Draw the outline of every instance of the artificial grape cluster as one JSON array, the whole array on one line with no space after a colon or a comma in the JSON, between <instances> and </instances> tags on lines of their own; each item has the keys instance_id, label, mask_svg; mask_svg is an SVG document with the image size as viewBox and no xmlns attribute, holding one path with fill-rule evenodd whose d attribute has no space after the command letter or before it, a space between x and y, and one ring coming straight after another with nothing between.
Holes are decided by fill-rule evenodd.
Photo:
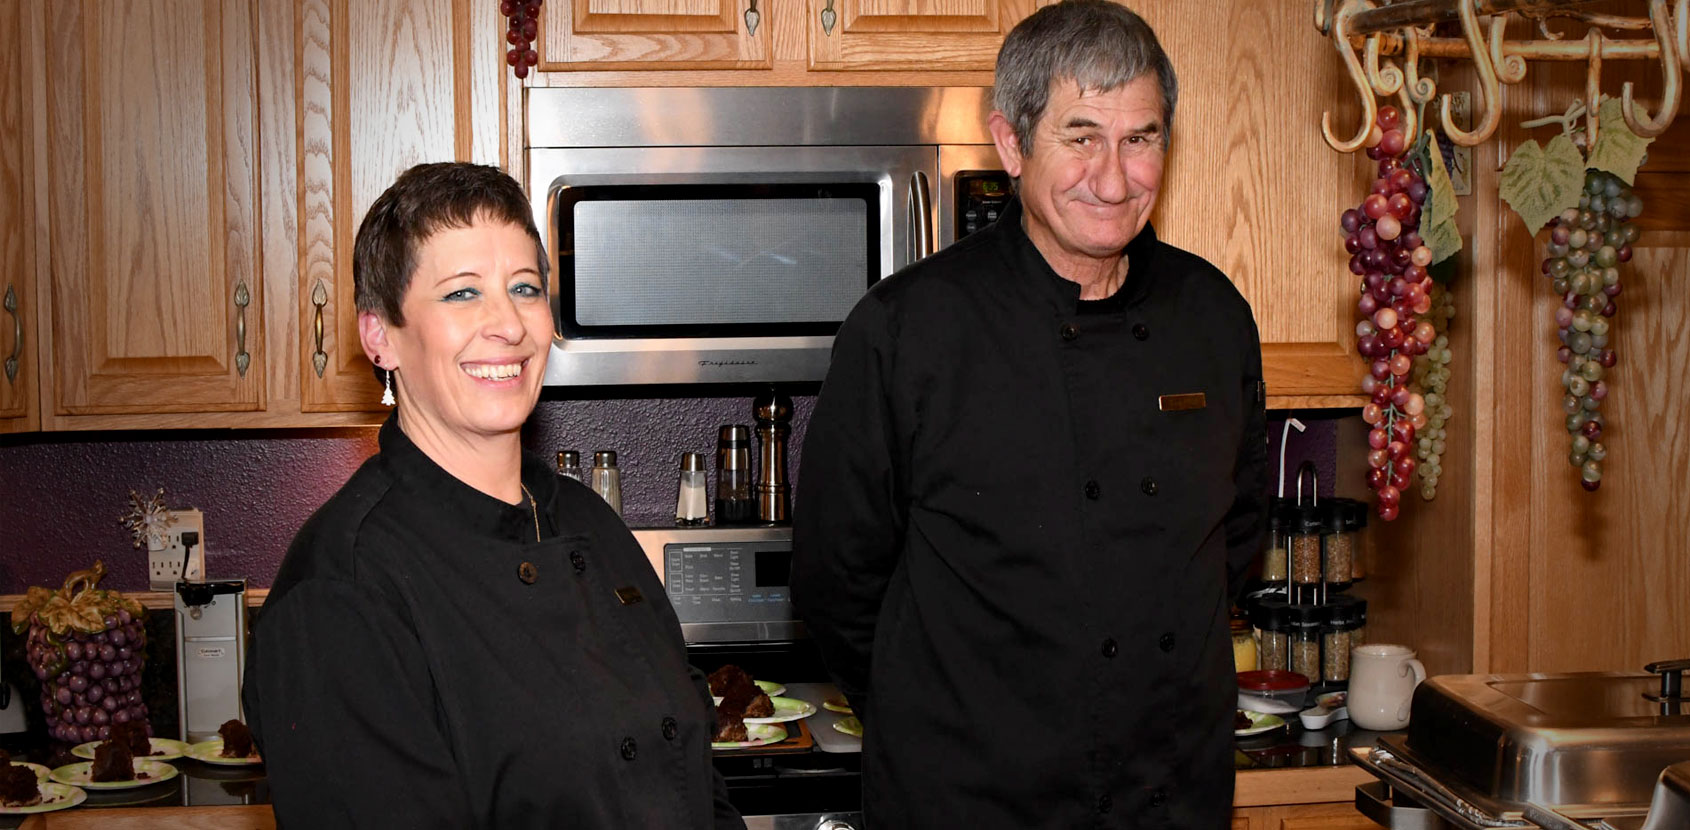
<instances>
[{"instance_id":1,"label":"artificial grape cluster","mask_svg":"<svg viewBox=\"0 0 1690 830\"><path fill-rule=\"evenodd\" d=\"M1607 450L1602 442L1604 421L1600 408L1610 392L1604 373L1615 365L1616 354L1609 344L1610 324L1621 289L1619 265L1629 261L1640 229L1629 221L1642 214L1642 202L1621 179L1605 171L1589 170L1578 208L1569 208L1553 220L1542 269L1562 303L1554 312L1561 344L1556 355L1565 366L1561 379L1566 392L1563 401L1567 430L1571 437L1569 462L1580 471L1580 482L1586 491L1599 489Z\"/></svg>"},{"instance_id":2,"label":"artificial grape cluster","mask_svg":"<svg viewBox=\"0 0 1690 830\"><path fill-rule=\"evenodd\" d=\"M11 614L14 634L27 632L26 653L32 671L41 684L41 701L49 736L65 742L85 742L108 737L112 724L147 723L148 713L141 686L146 640L142 619L145 612L139 603L116 592L95 587L106 572L102 562L96 562L92 568L71 574L58 591L33 586Z\"/></svg>"},{"instance_id":3,"label":"artificial grape cluster","mask_svg":"<svg viewBox=\"0 0 1690 830\"><path fill-rule=\"evenodd\" d=\"M509 21L506 38L510 48L506 54L507 64L511 66L517 79L526 78L531 68L538 64L538 53L531 47L538 34L538 16L543 0L500 0L500 11Z\"/></svg>"},{"instance_id":4,"label":"artificial grape cluster","mask_svg":"<svg viewBox=\"0 0 1690 830\"><path fill-rule=\"evenodd\" d=\"M1389 106L1380 108L1374 130L1370 130L1368 156L1378 161L1378 176L1360 207L1344 211L1341 220L1351 273L1361 278L1358 312L1363 319L1356 326L1358 352L1371 363L1361 388L1371 399L1363 408L1363 419L1369 426L1368 486L1375 491L1378 515L1387 522L1399 516L1401 493L1413 480L1418 465L1411 451L1419 433L1428 423L1425 399L1411 388L1408 377L1414 357L1428 352L1437 334L1431 322L1420 317L1432 309L1427 270L1433 255L1418 233L1422 205L1429 194L1424 177L1403 160L1408 143L1398 110Z\"/></svg>"},{"instance_id":5,"label":"artificial grape cluster","mask_svg":"<svg viewBox=\"0 0 1690 830\"><path fill-rule=\"evenodd\" d=\"M1415 449L1419 462L1418 471L1422 498L1428 501L1435 499L1437 485L1442 472L1441 458L1446 446L1446 422L1454 411L1447 399L1447 386L1452 358L1447 333L1455 311L1453 294L1441 284L1430 281L1431 310L1422 318L1429 320L1438 333L1427 351L1414 358L1410 376L1411 385L1422 390L1427 426L1419 432L1418 443Z\"/></svg>"}]
</instances>

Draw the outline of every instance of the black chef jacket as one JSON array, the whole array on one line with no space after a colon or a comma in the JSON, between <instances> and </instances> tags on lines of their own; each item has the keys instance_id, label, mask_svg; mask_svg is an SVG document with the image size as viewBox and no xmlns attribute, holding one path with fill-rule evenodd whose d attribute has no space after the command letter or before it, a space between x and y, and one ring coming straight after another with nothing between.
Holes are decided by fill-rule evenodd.
<instances>
[{"instance_id":1,"label":"black chef jacket","mask_svg":"<svg viewBox=\"0 0 1690 830\"><path fill-rule=\"evenodd\" d=\"M524 455L521 477L540 509L505 504L458 481L421 452L390 418L380 431L380 450L303 527L288 552L255 627L243 691L247 715L264 756L278 819L285 828L743 828L710 761L714 709L701 674L687 665L678 621L651 566L619 517L590 489L555 476L535 457ZM546 541L535 543L537 519Z\"/></svg>"},{"instance_id":2,"label":"black chef jacket","mask_svg":"<svg viewBox=\"0 0 1690 830\"><path fill-rule=\"evenodd\" d=\"M832 673L865 724L863 790L873 828L1225 827L1232 801L1233 660L1227 622L1230 599L1265 538L1267 458L1259 340L1250 307L1221 272L1198 257L1158 241L1149 226L1128 245L1129 277L1111 301L1080 304L1079 286L1056 275L1022 230L1020 204L1012 204L996 224L877 284L843 323L808 432L796 496L792 594Z\"/></svg>"}]
</instances>

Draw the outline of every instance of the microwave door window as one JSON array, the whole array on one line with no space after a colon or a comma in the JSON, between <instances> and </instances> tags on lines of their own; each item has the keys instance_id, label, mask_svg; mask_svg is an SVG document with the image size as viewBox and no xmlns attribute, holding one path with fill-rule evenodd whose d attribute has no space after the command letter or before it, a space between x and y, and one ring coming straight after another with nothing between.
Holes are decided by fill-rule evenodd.
<instances>
[{"instance_id":1,"label":"microwave door window","mask_svg":"<svg viewBox=\"0 0 1690 830\"><path fill-rule=\"evenodd\" d=\"M559 220L573 243L571 255L559 262L563 321L570 334L589 336L645 336L660 330L675 336L831 334L878 276L878 188L870 182L825 185L750 186L704 185L580 187L563 206Z\"/></svg>"}]
</instances>

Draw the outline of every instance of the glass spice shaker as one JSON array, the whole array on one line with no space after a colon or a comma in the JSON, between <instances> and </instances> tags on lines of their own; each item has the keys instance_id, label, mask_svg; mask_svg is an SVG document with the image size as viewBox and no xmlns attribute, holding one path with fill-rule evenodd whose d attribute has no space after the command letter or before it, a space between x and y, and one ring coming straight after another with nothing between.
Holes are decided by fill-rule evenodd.
<instances>
[{"instance_id":1,"label":"glass spice shaker","mask_svg":"<svg viewBox=\"0 0 1690 830\"><path fill-rule=\"evenodd\" d=\"M1261 578L1264 582L1282 587L1289 577L1288 552L1290 541L1289 528L1293 519L1292 504L1287 499L1274 499L1269 512L1269 548L1264 552L1261 567Z\"/></svg>"},{"instance_id":2,"label":"glass spice shaker","mask_svg":"<svg viewBox=\"0 0 1690 830\"><path fill-rule=\"evenodd\" d=\"M757 505L753 496L750 451L751 431L746 425L722 425L719 429L716 459L716 477L715 508L717 525L748 524L757 522Z\"/></svg>"},{"instance_id":3,"label":"glass spice shaker","mask_svg":"<svg viewBox=\"0 0 1690 830\"><path fill-rule=\"evenodd\" d=\"M1290 567L1292 580L1294 584L1293 601L1307 604L1318 601L1322 572L1321 534L1324 526L1320 509L1314 505L1302 505L1297 508L1290 536Z\"/></svg>"},{"instance_id":4,"label":"glass spice shaker","mask_svg":"<svg viewBox=\"0 0 1690 830\"><path fill-rule=\"evenodd\" d=\"M570 450L558 451L556 458L557 471L559 475L571 478L577 481L582 481L582 472L580 462L580 455L578 451Z\"/></svg>"},{"instance_id":5,"label":"glass spice shaker","mask_svg":"<svg viewBox=\"0 0 1690 830\"><path fill-rule=\"evenodd\" d=\"M600 450L593 453L593 466L590 472L591 488L603 498L620 517L622 511L620 470L617 465L616 452L608 450Z\"/></svg>"},{"instance_id":6,"label":"glass spice shaker","mask_svg":"<svg viewBox=\"0 0 1690 830\"><path fill-rule=\"evenodd\" d=\"M1282 602L1267 600L1256 604L1252 611L1251 622L1256 630L1259 647L1258 669L1290 671L1289 648L1289 606Z\"/></svg>"},{"instance_id":7,"label":"glass spice shaker","mask_svg":"<svg viewBox=\"0 0 1690 830\"><path fill-rule=\"evenodd\" d=\"M1322 682L1331 685L1345 685L1349 680L1351 650L1354 646L1352 635L1359 625L1354 606L1360 601L1351 597L1335 597L1328 607L1328 619L1322 630Z\"/></svg>"},{"instance_id":8,"label":"glass spice shaker","mask_svg":"<svg viewBox=\"0 0 1690 830\"><path fill-rule=\"evenodd\" d=\"M1324 503L1321 510L1322 530L1321 544L1323 565L1322 572L1327 592L1343 591L1351 587L1355 547L1355 536L1348 530L1349 510L1348 500L1336 499Z\"/></svg>"},{"instance_id":9,"label":"glass spice shaker","mask_svg":"<svg viewBox=\"0 0 1690 830\"><path fill-rule=\"evenodd\" d=\"M1289 607L1289 639L1291 671L1304 676L1312 684L1318 684L1322 675L1321 654L1321 630L1325 615L1323 606L1293 605Z\"/></svg>"},{"instance_id":10,"label":"glass spice shaker","mask_svg":"<svg viewBox=\"0 0 1690 830\"><path fill-rule=\"evenodd\" d=\"M1368 509L1365 503L1354 500L1346 500L1345 531L1350 537L1353 550L1351 559L1352 567L1352 582L1360 581L1366 577L1362 554L1363 550L1361 532L1366 528Z\"/></svg>"},{"instance_id":11,"label":"glass spice shaker","mask_svg":"<svg viewBox=\"0 0 1690 830\"><path fill-rule=\"evenodd\" d=\"M683 452L680 465L676 513L676 525L681 526L701 526L707 523L706 473L702 454L695 452Z\"/></svg>"}]
</instances>

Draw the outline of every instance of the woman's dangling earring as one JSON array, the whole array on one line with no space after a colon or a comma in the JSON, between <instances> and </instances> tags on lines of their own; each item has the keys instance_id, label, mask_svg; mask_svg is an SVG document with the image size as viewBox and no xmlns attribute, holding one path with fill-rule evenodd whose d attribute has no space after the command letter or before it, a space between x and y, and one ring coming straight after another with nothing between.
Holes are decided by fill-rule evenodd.
<instances>
[{"instance_id":1,"label":"woman's dangling earring","mask_svg":"<svg viewBox=\"0 0 1690 830\"><path fill-rule=\"evenodd\" d=\"M396 404L393 388L393 370L387 368L386 373L386 378L383 395L381 399L382 404L390 407Z\"/></svg>"}]
</instances>

